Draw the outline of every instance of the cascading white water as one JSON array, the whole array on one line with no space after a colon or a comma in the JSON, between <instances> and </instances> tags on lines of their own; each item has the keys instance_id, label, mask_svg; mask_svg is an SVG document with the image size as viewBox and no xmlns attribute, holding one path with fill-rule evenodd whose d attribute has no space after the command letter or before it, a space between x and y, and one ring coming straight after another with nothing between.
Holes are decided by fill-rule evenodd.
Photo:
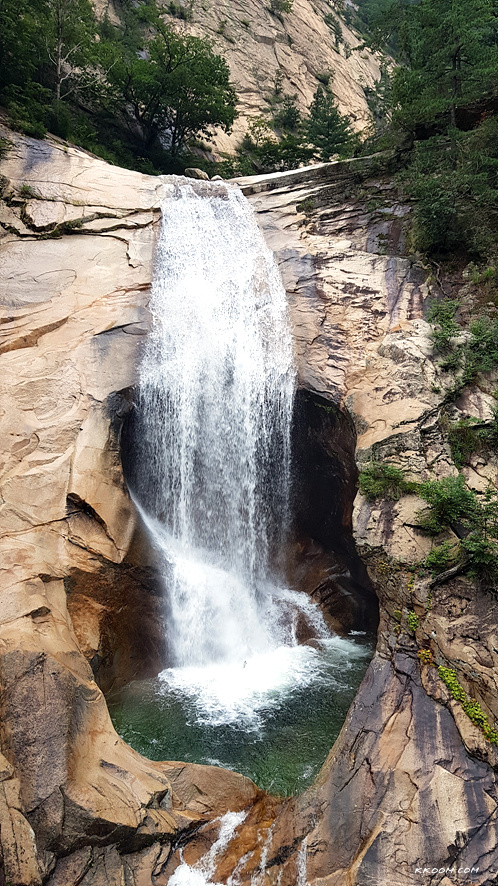
<instances>
[{"instance_id":1,"label":"cascading white water","mask_svg":"<svg viewBox=\"0 0 498 886\"><path fill-rule=\"evenodd\" d=\"M151 303L154 323L141 366L140 411L139 495L145 519L163 558L168 587L170 640L176 666L184 667L247 661L255 654L267 653L284 644L293 645L293 610L305 607L320 634L320 616L302 595L283 589L271 579L269 561L275 560L288 518L290 438L295 379L285 291L273 256L266 245L247 201L236 187L216 184L213 196L198 195L194 186L178 182L174 199L165 200Z\"/></svg>"},{"instance_id":2,"label":"cascading white water","mask_svg":"<svg viewBox=\"0 0 498 886\"><path fill-rule=\"evenodd\" d=\"M169 886L221 886L221 884L212 883L212 878L215 873L218 856L224 851L234 837L237 829L247 816L246 812L228 812L219 819L220 827L218 837L204 856L193 866L187 865L181 857L181 863L169 880ZM230 878L229 883L234 881Z\"/></svg>"},{"instance_id":3,"label":"cascading white water","mask_svg":"<svg viewBox=\"0 0 498 886\"><path fill-rule=\"evenodd\" d=\"M352 694L364 672L369 653L354 640L329 636L320 612L307 595L286 588L276 573L289 520L290 431L294 388L291 337L287 321L285 293L276 266L245 199L236 188L225 184L188 183L178 178L175 193L164 204L152 298L153 330L144 351L139 399L126 433L127 477L157 553L157 562L164 576L167 640L172 664L154 680L131 683L114 702L114 721L121 735L147 757L220 765L242 771L263 787L282 795L304 789L320 766L342 724ZM209 853L200 865L181 864L175 873L177 884L211 886L216 877ZM272 835L268 832L253 886L263 882ZM212 852L220 851L237 820L228 817ZM299 882L306 882L305 849L300 855ZM298 645L304 634L321 642ZM238 883L237 867L230 882Z\"/></svg>"}]
</instances>

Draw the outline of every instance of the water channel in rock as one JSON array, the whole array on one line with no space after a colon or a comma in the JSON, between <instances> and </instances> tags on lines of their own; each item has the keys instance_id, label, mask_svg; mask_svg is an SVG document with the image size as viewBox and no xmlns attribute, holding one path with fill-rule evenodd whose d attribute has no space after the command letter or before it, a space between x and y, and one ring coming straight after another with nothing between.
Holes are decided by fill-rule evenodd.
<instances>
[{"instance_id":1,"label":"water channel in rock","mask_svg":"<svg viewBox=\"0 0 498 886\"><path fill-rule=\"evenodd\" d=\"M155 552L164 583L165 617L170 664L155 680L134 682L108 701L117 730L134 748L154 759L180 759L226 766L250 775L259 785L280 794L291 794L305 787L316 773L336 737L371 656L368 638L330 636L320 612L307 595L288 588L283 578L282 559L290 523L291 430L295 385L292 342L285 293L274 257L265 244L247 201L236 187L217 184L211 195L179 181L174 198L165 200L151 298L153 325L142 360L138 401L134 419L132 468L128 471L130 487ZM303 628L311 643L300 645Z\"/></svg>"}]
</instances>

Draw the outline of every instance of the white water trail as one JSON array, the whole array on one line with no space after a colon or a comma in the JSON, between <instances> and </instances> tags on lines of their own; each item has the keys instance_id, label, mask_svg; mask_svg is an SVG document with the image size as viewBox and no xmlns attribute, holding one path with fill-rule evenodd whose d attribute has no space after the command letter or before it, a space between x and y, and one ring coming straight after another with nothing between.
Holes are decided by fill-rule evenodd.
<instances>
[{"instance_id":1,"label":"white water trail","mask_svg":"<svg viewBox=\"0 0 498 886\"><path fill-rule=\"evenodd\" d=\"M215 875L217 859L232 840L239 825L245 820L247 813L243 812L228 812L220 818L220 831L217 839L211 846L207 853L192 867L183 861L170 878L167 886L221 886L210 879Z\"/></svg>"},{"instance_id":2,"label":"white water trail","mask_svg":"<svg viewBox=\"0 0 498 886\"><path fill-rule=\"evenodd\" d=\"M298 853L297 866L297 882L296 886L307 886L307 853L308 835L303 840Z\"/></svg>"},{"instance_id":3,"label":"white water trail","mask_svg":"<svg viewBox=\"0 0 498 886\"><path fill-rule=\"evenodd\" d=\"M176 668L189 669L236 665L254 674L253 659L296 644L296 612L315 623L317 635L327 636L319 612L305 595L287 590L272 575L270 561L275 562L288 525L290 471L290 438L295 382L291 334L287 314L286 296L273 255L267 247L248 203L236 187L217 185L212 196L198 195L193 185L178 182L175 197L165 200L150 304L154 320L141 367L136 488L145 521L162 557L168 596L169 643Z\"/></svg>"},{"instance_id":4,"label":"white water trail","mask_svg":"<svg viewBox=\"0 0 498 886\"><path fill-rule=\"evenodd\" d=\"M274 824L267 831L266 837L262 848L260 862L258 870L251 878L251 882L250 886L263 886L267 862L268 860L268 854L272 844L273 830Z\"/></svg>"}]
</instances>

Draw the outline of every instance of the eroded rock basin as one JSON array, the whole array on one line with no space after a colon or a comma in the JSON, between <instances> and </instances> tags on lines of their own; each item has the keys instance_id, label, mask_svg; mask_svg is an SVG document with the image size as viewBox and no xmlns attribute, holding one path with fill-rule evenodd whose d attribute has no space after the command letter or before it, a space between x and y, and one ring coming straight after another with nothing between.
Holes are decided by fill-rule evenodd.
<instances>
[{"instance_id":1,"label":"eroded rock basin","mask_svg":"<svg viewBox=\"0 0 498 886\"><path fill-rule=\"evenodd\" d=\"M2 537L0 822L4 878L17 886L169 886L176 869L197 864L220 838L220 820L227 812L246 815L208 879L254 886L340 886L494 884L498 868L497 751L461 710L431 666L420 663L418 648L430 650L435 663L454 668L465 691L496 716L496 601L461 579L433 592L409 570L390 571L389 557L422 560L430 543L412 532L417 501L403 501L382 513L360 499L354 533L369 554L368 569L379 577L380 623L378 650L337 740L315 783L301 795L283 800L264 794L247 778L211 765L148 762L117 737L95 679L104 690L165 668L162 644L135 630L135 603L148 624L158 624L157 582L132 540L137 519L123 482L116 431L126 405L116 395L137 385L138 353L148 326L147 306L160 203L170 183L111 167L69 147L8 134L12 146L2 162L4 228L0 231L6 311L2 331L2 382L4 386L5 467ZM394 205L375 212L351 191L359 160L273 181L248 187L278 258L292 303L301 385L326 399L316 411L313 438L303 449L315 469L306 474L334 510L334 518L351 531L352 496L328 494L335 467L324 473L320 451L331 444L331 420L350 434L345 409L356 425L361 462L377 444L387 458L400 450L420 472L437 457L444 476L447 454L433 417L444 391L421 310L428 288L418 282L417 268L401 253L400 222L405 212L389 182L379 181L379 193L388 186ZM313 567L315 596L328 602L332 576L341 579L333 617L351 600L351 578L323 552L324 509L303 509L299 523L308 540L297 544ZM82 224L49 238L30 221L37 206L55 220L61 208ZM395 613L415 610L420 622L415 636L400 626ZM479 873L419 875L441 867ZM309 220L300 209L310 196L317 207ZM344 492L356 481L353 470L342 474ZM37 195L26 202L26 185ZM359 564L353 573L364 585Z\"/></svg>"},{"instance_id":2,"label":"eroded rock basin","mask_svg":"<svg viewBox=\"0 0 498 886\"><path fill-rule=\"evenodd\" d=\"M122 738L143 755L153 760L174 759L220 766L240 772L249 777L261 788L279 796L287 796L302 791L312 782L338 735L373 651L372 638L360 631L346 638L337 636L313 646L285 647L237 665L213 665L209 668L167 669L154 680L133 682L107 700L115 727Z\"/></svg>"}]
</instances>

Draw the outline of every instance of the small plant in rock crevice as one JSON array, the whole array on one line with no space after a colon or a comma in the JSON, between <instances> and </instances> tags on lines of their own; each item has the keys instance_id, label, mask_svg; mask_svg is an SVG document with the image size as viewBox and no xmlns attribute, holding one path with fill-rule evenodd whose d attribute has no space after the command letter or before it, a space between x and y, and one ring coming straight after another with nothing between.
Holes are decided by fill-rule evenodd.
<instances>
[{"instance_id":1,"label":"small plant in rock crevice","mask_svg":"<svg viewBox=\"0 0 498 886\"><path fill-rule=\"evenodd\" d=\"M439 575L452 567L458 561L458 551L453 544L446 540L440 545L433 548L426 557L424 562L424 566L431 571L433 576Z\"/></svg>"},{"instance_id":2,"label":"small plant in rock crevice","mask_svg":"<svg viewBox=\"0 0 498 886\"><path fill-rule=\"evenodd\" d=\"M20 187L19 192L20 197L24 199L33 199L38 196L34 190L31 186L25 183Z\"/></svg>"},{"instance_id":3,"label":"small plant in rock crevice","mask_svg":"<svg viewBox=\"0 0 498 886\"><path fill-rule=\"evenodd\" d=\"M461 474L456 477L447 477L440 480L427 481L420 485L419 495L425 499L429 506L425 512L418 512L419 527L430 535L437 535L448 528L453 529L461 540L453 549L453 557L456 564L461 559L461 571L467 571L489 587L495 586L498 580L498 490L490 485L484 494L479 495L465 485L465 477ZM443 544L428 555L425 564L429 569L439 568L449 556L449 548Z\"/></svg>"},{"instance_id":4,"label":"small plant in rock crevice","mask_svg":"<svg viewBox=\"0 0 498 886\"><path fill-rule=\"evenodd\" d=\"M415 633L419 626L419 618L414 611L410 611L407 616L407 623L409 628L412 633Z\"/></svg>"},{"instance_id":5,"label":"small plant in rock crevice","mask_svg":"<svg viewBox=\"0 0 498 886\"><path fill-rule=\"evenodd\" d=\"M433 666L434 664L432 653L430 649L421 648L418 651L417 655L421 664L429 666Z\"/></svg>"},{"instance_id":6,"label":"small plant in rock crevice","mask_svg":"<svg viewBox=\"0 0 498 886\"><path fill-rule=\"evenodd\" d=\"M470 525L474 526L477 509L476 494L466 487L464 475L460 474L456 476L451 476L438 480L429 480L419 485L419 494L429 505L427 512L419 512L418 517L419 526L428 534L437 535L445 528L453 526L456 522L465 521Z\"/></svg>"},{"instance_id":7,"label":"small plant in rock crevice","mask_svg":"<svg viewBox=\"0 0 498 886\"><path fill-rule=\"evenodd\" d=\"M435 352L441 356L441 366L444 370L454 373L454 384L447 392L447 398L452 400L467 385L473 383L480 373L488 372L498 367L498 318L485 315L478 317L471 323L468 331L464 331L456 320L456 316L460 307L459 299L444 299L433 304L430 309L427 318L432 326L432 336Z\"/></svg>"},{"instance_id":8,"label":"small plant in rock crevice","mask_svg":"<svg viewBox=\"0 0 498 886\"><path fill-rule=\"evenodd\" d=\"M487 740L493 744L498 745L498 730L492 727L489 722L479 703L474 699L469 697L458 681L455 670L442 666L438 666L438 674L448 688L454 699L460 703L464 711L472 722L481 729Z\"/></svg>"}]
</instances>

